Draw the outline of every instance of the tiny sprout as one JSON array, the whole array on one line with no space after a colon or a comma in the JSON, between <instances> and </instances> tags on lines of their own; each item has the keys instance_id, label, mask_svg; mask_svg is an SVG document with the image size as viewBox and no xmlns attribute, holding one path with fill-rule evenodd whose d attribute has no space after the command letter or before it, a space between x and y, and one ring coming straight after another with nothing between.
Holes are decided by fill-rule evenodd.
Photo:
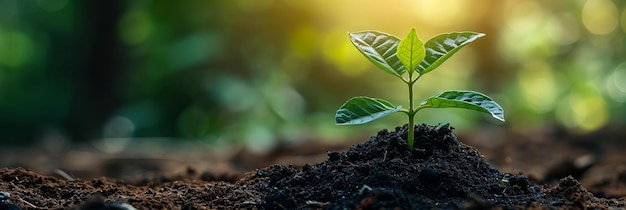
<instances>
[{"instance_id":1,"label":"tiny sprout","mask_svg":"<svg viewBox=\"0 0 626 210\"><path fill-rule=\"evenodd\" d=\"M436 68L463 47L484 35L476 32L456 32L437 35L424 44L417 35L416 30L412 29L406 37L402 39L382 32L374 31L366 31L355 33L349 33L350 40L357 49L369 60L380 69L402 80L408 86L409 109L402 109L402 106L395 106L382 99L361 96L352 98L342 105L336 112L335 121L336 125L363 124L396 112L402 112L407 114L409 127L407 141L408 149L412 150L414 146L414 116L420 110L426 108L458 108L469 109L487 113L500 121L504 121L503 109L489 97L479 92L463 90L451 90L442 92L424 100L415 108L413 101L413 86L422 76Z\"/></svg>"}]
</instances>

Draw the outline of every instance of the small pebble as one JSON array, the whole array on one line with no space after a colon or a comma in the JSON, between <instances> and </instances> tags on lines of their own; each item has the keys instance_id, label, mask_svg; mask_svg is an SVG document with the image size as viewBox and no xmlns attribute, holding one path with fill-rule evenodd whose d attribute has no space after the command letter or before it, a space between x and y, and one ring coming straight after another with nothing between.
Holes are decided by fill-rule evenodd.
<instances>
[{"instance_id":1,"label":"small pebble","mask_svg":"<svg viewBox=\"0 0 626 210\"><path fill-rule=\"evenodd\" d=\"M338 152L332 151L330 152L328 152L328 159L331 161L336 161L340 160L340 154Z\"/></svg>"},{"instance_id":2,"label":"small pebble","mask_svg":"<svg viewBox=\"0 0 626 210\"><path fill-rule=\"evenodd\" d=\"M265 177L269 176L269 172L262 170L258 170L257 168L256 172L256 176L261 177Z\"/></svg>"},{"instance_id":3,"label":"small pebble","mask_svg":"<svg viewBox=\"0 0 626 210\"><path fill-rule=\"evenodd\" d=\"M10 193L8 192L0 192L0 210L23 210L20 207L7 201L10 197Z\"/></svg>"},{"instance_id":4,"label":"small pebble","mask_svg":"<svg viewBox=\"0 0 626 210\"><path fill-rule=\"evenodd\" d=\"M0 192L0 202L4 202L4 201L9 199L10 197L10 193L8 192Z\"/></svg>"}]
</instances>

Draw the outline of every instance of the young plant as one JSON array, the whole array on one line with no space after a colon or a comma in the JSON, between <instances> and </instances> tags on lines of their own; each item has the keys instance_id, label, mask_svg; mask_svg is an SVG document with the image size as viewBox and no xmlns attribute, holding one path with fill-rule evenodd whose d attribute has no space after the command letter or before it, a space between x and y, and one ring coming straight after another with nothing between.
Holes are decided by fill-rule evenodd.
<instances>
[{"instance_id":1,"label":"young plant","mask_svg":"<svg viewBox=\"0 0 626 210\"><path fill-rule=\"evenodd\" d=\"M424 43L418 37L414 27L406 37L401 40L395 36L376 31L367 31L349 34L350 39L353 44L365 57L382 70L402 80L408 87L408 95L409 105L408 109L402 109L402 106L394 106L389 102L382 99L366 97L355 97L350 99L337 110L335 118L336 125L363 124L396 112L405 112L408 117L408 135L407 142L409 151L413 149L414 141L414 116L420 110L426 108L460 108L469 109L491 114L496 119L504 121L503 109L489 97L479 92L463 90L452 90L442 92L424 100L415 108L413 101L413 86L419 78L436 68L463 47L484 35L476 32L456 32L438 35Z\"/></svg>"}]
</instances>

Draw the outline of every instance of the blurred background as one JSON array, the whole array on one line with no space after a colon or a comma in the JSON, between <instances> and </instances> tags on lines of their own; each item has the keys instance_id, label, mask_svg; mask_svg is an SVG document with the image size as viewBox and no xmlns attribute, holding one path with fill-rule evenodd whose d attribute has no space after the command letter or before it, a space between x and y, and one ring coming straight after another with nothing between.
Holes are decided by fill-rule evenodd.
<instances>
[{"instance_id":1,"label":"blurred background","mask_svg":"<svg viewBox=\"0 0 626 210\"><path fill-rule=\"evenodd\" d=\"M626 2L615 0L542 1L538 0L489 0L480 2L447 0L404 0L382 4L372 0L305 0L155 1L0 0L0 144L15 145L45 142L56 144L71 142L90 142L112 152L137 139L160 138L176 142L199 141L211 146L242 146L258 150L271 148L278 143L305 140L338 140L366 138L381 129L391 129L405 123L407 117L398 113L366 125L334 126L334 113L349 97L362 95L386 99L395 104L407 106L405 85L373 65L351 45L346 32L377 30L403 37L414 27L424 42L437 34L455 31L475 31L487 34L463 49L438 69L421 78L415 86L417 101L447 89L469 89L489 94L505 109L506 123L501 123L482 113L451 109L426 109L416 115L417 123L449 123L461 133L490 126L520 132L545 126L558 126L577 133L588 133L610 125L623 125L626 115Z\"/></svg>"}]
</instances>

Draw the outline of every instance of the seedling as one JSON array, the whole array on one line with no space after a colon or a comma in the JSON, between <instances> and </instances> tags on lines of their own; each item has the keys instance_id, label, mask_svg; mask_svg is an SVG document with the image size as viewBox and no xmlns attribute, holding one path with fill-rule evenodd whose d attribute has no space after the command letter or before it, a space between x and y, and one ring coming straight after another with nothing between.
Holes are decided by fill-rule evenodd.
<instances>
[{"instance_id":1,"label":"seedling","mask_svg":"<svg viewBox=\"0 0 626 210\"><path fill-rule=\"evenodd\" d=\"M476 32L456 32L438 35L424 43L418 37L414 27L406 37L401 40L397 37L379 31L367 31L349 34L350 39L353 44L365 57L382 70L402 80L408 87L409 109L404 109L400 106L394 106L389 102L382 99L361 96L352 98L342 105L336 112L335 121L337 125L363 124L396 112L402 112L407 114L409 127L407 141L409 151L413 149L414 141L414 119L417 112L425 108L459 108L475 110L489 114L500 121L504 121L503 109L489 97L482 93L464 90L451 90L442 92L424 100L415 108L413 101L413 86L419 78L436 68L463 47L484 35Z\"/></svg>"}]
</instances>

